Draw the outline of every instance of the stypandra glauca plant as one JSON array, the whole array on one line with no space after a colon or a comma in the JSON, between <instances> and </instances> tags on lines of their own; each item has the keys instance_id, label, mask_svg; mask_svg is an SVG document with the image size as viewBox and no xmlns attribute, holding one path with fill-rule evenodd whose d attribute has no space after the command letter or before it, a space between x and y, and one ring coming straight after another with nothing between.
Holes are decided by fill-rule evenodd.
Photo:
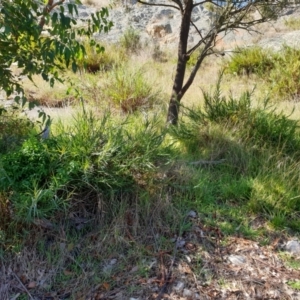
<instances>
[{"instance_id":1,"label":"stypandra glauca plant","mask_svg":"<svg viewBox=\"0 0 300 300\"><path fill-rule=\"evenodd\" d=\"M73 121L68 124L60 123L56 125L55 132L50 138L41 142L35 135L28 138L18 147L1 155L0 162L0 190L6 195L9 200L14 221L30 223L37 219L43 218L54 219L57 213L63 214L78 207L78 195L101 193L105 202L109 200L111 194L130 194L140 188L148 189L155 180L156 168L168 160L169 148L163 144L164 132L160 132L158 124L161 120L155 116L138 118L130 116L122 120L113 119L109 113L100 118L95 116L90 112L86 111L75 116ZM91 196L81 206L92 213L96 206L95 199Z\"/></svg>"}]
</instances>

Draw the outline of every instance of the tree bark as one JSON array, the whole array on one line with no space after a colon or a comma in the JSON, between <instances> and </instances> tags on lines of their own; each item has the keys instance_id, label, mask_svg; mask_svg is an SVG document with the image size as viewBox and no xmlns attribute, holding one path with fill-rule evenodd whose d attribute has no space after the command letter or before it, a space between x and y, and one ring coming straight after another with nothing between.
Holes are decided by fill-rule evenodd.
<instances>
[{"instance_id":1,"label":"tree bark","mask_svg":"<svg viewBox=\"0 0 300 300\"><path fill-rule=\"evenodd\" d=\"M189 35L190 23L193 7L193 0L185 0L185 7L182 13L182 16L180 32L178 50L178 57L175 77L172 90L171 98L169 104L167 119L168 123L175 125L178 123L179 111L179 107L180 101L182 97L182 90L186 69L186 65L189 58L187 54L187 49L188 39Z\"/></svg>"}]
</instances>

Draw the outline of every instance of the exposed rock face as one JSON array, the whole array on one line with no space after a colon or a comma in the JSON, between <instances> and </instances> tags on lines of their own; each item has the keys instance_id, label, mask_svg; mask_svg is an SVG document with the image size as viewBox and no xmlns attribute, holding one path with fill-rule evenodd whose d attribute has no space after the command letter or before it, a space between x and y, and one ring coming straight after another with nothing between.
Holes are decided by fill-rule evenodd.
<instances>
[{"instance_id":1,"label":"exposed rock face","mask_svg":"<svg viewBox=\"0 0 300 300\"><path fill-rule=\"evenodd\" d=\"M168 34L172 33L172 31L170 23L155 23L147 26L146 30L149 35L154 38L161 38L165 37Z\"/></svg>"},{"instance_id":2,"label":"exposed rock face","mask_svg":"<svg viewBox=\"0 0 300 300\"><path fill-rule=\"evenodd\" d=\"M134 28L140 33L142 40L146 41L153 40L162 44L166 44L175 46L180 28L180 13L177 9L161 7L144 5L138 3L135 4L114 8L110 10L110 18L113 22L114 26L108 34L99 34L96 38L112 42L118 42L125 30L130 27ZM193 22L202 30L207 30L210 26L212 13L200 6L200 7L195 8L195 13L193 17ZM191 28L192 34L197 32L192 28Z\"/></svg>"},{"instance_id":3,"label":"exposed rock face","mask_svg":"<svg viewBox=\"0 0 300 300\"><path fill-rule=\"evenodd\" d=\"M114 25L110 32L107 34L102 33L94 36L100 40L116 43L120 40L120 38L130 26L139 32L141 39L148 42L153 40L161 44L173 47L177 45L178 35L180 28L180 22L181 18L180 13L177 9L163 7L144 5L138 3L134 0L124 0L121 6L111 8L109 11L111 20L113 21ZM268 33L267 38L257 33L250 34L245 31L239 30L230 33L225 36L221 36L217 44L219 48L234 48L236 45L241 46L248 46L254 44L258 44L278 51L284 44L292 46L300 47L300 31L286 32L275 32L282 29L276 29L277 23L282 27L285 19L292 16L299 17L300 13L299 8L295 7L284 11L277 22L267 26L267 30L262 29L262 33ZM204 33L209 30L215 16L213 12L209 11L202 5L195 7L192 20L201 32ZM80 17L87 18L90 13L95 11L95 7L85 6L79 6L79 13ZM191 28L189 42L192 45L199 41L199 35L193 26Z\"/></svg>"}]
</instances>

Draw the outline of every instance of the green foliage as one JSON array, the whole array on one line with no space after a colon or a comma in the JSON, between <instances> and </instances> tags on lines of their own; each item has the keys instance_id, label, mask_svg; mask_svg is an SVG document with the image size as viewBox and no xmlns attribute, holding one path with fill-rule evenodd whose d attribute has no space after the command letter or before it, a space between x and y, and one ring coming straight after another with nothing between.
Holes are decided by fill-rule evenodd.
<instances>
[{"instance_id":1,"label":"green foliage","mask_svg":"<svg viewBox=\"0 0 300 300\"><path fill-rule=\"evenodd\" d=\"M227 73L242 75L256 74L264 80L269 87L274 98L297 98L300 94L300 86L299 82L300 74L300 50L299 50L286 46L278 53L273 52L270 50L264 50L258 47L244 49L240 50L235 54L232 57L227 63L225 69Z\"/></svg>"},{"instance_id":2,"label":"green foliage","mask_svg":"<svg viewBox=\"0 0 300 300\"><path fill-rule=\"evenodd\" d=\"M270 55L269 51L264 50L259 47L250 47L252 48L237 49L227 64L226 68L226 72L233 74L241 75L245 75L256 74L262 76L269 73L271 69L275 68L274 67L275 60L274 54Z\"/></svg>"},{"instance_id":3,"label":"green foliage","mask_svg":"<svg viewBox=\"0 0 300 300\"><path fill-rule=\"evenodd\" d=\"M112 102L116 106L121 108L125 113L137 111L139 109L148 109L153 107L158 98L159 94L157 90L153 87L154 83L149 79L146 76L142 69L135 69L127 64L124 64L115 68L109 73L105 90L105 96L109 98Z\"/></svg>"},{"instance_id":4,"label":"green foliage","mask_svg":"<svg viewBox=\"0 0 300 300\"><path fill-rule=\"evenodd\" d=\"M170 240L175 236L182 236L200 225L210 237L222 236L222 243L226 242L226 237L230 235L265 241L273 238L268 229L299 232L300 190L299 132L285 115L278 115L264 105L252 106L253 94L247 92L238 97L222 97L219 82L215 92L205 93L205 103L200 107L182 110L185 114L179 125L166 128L160 117L143 112L121 117L103 111L100 117L86 111L75 116L73 122L68 124L64 120L56 126L50 139L43 141L31 136L0 156L0 256L7 258L10 252L17 253L19 262L23 247L28 258L28 244L34 249L34 253L47 268L57 270L52 277L45 279L49 290L60 290L84 276L86 282L96 283L100 281L116 284L111 278L119 273L130 260L134 266L142 266L134 275L151 276L154 267L146 268L145 257L162 249L174 249L174 243ZM115 253L119 254L117 267L109 269L103 268ZM189 210L196 210L199 218L192 220L186 217ZM37 266L26 262L23 268L30 272ZM78 285L86 296L89 287ZM35 292L42 295L44 291L36 287ZM204 265L199 258L199 270ZM283 131L282 138L277 130Z\"/></svg>"},{"instance_id":5,"label":"green foliage","mask_svg":"<svg viewBox=\"0 0 300 300\"><path fill-rule=\"evenodd\" d=\"M93 115L85 113L76 117L72 126L68 127L61 123L57 129L57 136L42 142L34 137L24 141L20 148L9 152L1 157L0 182L0 190L12 194L9 198L12 204L14 220L31 222L35 218L51 217L58 211L65 211L72 202L72 195L91 189L103 194L131 192L134 186L141 186L152 181L152 175L155 169L154 160L164 159L166 153L162 145L163 135L158 132L156 126L156 121L150 122L146 120L137 126L133 125L131 120L127 119L123 122L112 122L108 115L101 120L96 119ZM90 202L86 205L94 207Z\"/></svg>"},{"instance_id":6,"label":"green foliage","mask_svg":"<svg viewBox=\"0 0 300 300\"><path fill-rule=\"evenodd\" d=\"M243 93L239 99L234 99L231 95L228 100L221 96L220 86L222 75L220 77L213 95L203 91L204 97L205 117L212 121L229 125L240 128L240 132L243 133L244 137L252 142L270 146L275 146L284 151L292 153L296 152L300 150L300 134L298 128L298 122L289 118L284 113L276 113L268 108L267 110L268 99L265 100L263 108L251 108L251 97L252 93L248 92Z\"/></svg>"},{"instance_id":7,"label":"green foliage","mask_svg":"<svg viewBox=\"0 0 300 300\"><path fill-rule=\"evenodd\" d=\"M112 24L107 21L108 11L105 7L92 15L90 21L85 23L86 27L78 27L76 17L78 14L77 5L81 2L63 4L64 1L42 5L41 3L33 0L18 0L14 1L2 1L0 13L0 26L2 29L0 33L0 73L1 81L0 86L9 97L14 91L22 95L15 100L17 101L27 102L22 85L14 75L10 68L13 62L22 70L19 76L26 75L31 81L33 75L40 75L53 86L56 80L62 81L61 75L58 71L65 67L72 66L73 71L77 71L77 62L85 53L85 48L79 41L78 37L85 37L92 38L95 32L103 31L107 32L110 28ZM96 45L95 41L91 39L90 44L103 50L100 46Z\"/></svg>"},{"instance_id":8,"label":"green foliage","mask_svg":"<svg viewBox=\"0 0 300 300\"><path fill-rule=\"evenodd\" d=\"M222 215L226 215L237 223L240 222L238 216L233 216L236 204L241 209L265 216L274 228L289 228L295 230L299 224L297 216L300 208L298 199L300 191L298 182L300 178L298 173L300 152L300 134L298 122L281 113L277 113L266 106L267 102L263 105L252 107L252 93L246 92L238 98L221 96L220 80L214 93L204 92L205 103L203 108L185 109L185 114L177 128L170 128L170 132L174 138L180 142L180 146L185 152L185 157L190 160L196 169L198 165L200 170L190 171L185 181L190 190L197 190L197 200L202 210L205 205L212 206L217 210L222 210ZM231 213L223 205L230 205ZM226 223L226 231L233 229Z\"/></svg>"},{"instance_id":9,"label":"green foliage","mask_svg":"<svg viewBox=\"0 0 300 300\"><path fill-rule=\"evenodd\" d=\"M120 40L120 45L129 52L136 53L142 48L141 40L140 39L140 35L138 31L131 27L127 28Z\"/></svg>"},{"instance_id":10,"label":"green foliage","mask_svg":"<svg viewBox=\"0 0 300 300\"><path fill-rule=\"evenodd\" d=\"M296 290L300 290L300 281L298 280L294 280L296 281L288 281L288 285L292 288Z\"/></svg>"},{"instance_id":11,"label":"green foliage","mask_svg":"<svg viewBox=\"0 0 300 300\"><path fill-rule=\"evenodd\" d=\"M299 97L300 95L300 50L285 46L282 51L280 57L277 59L275 67L270 73L267 77L267 81L270 82L273 94L281 96L283 98L289 97L290 98Z\"/></svg>"},{"instance_id":12,"label":"green foliage","mask_svg":"<svg viewBox=\"0 0 300 300\"><path fill-rule=\"evenodd\" d=\"M280 252L280 257L285 263L288 267L296 270L300 268L300 260L293 256L288 253L284 252L282 252L281 254Z\"/></svg>"},{"instance_id":13,"label":"green foliage","mask_svg":"<svg viewBox=\"0 0 300 300\"><path fill-rule=\"evenodd\" d=\"M117 66L125 62L128 58L122 48L118 47L114 45L106 45L104 53L103 51L97 52L98 51L87 42L85 45L85 55L79 61L79 66L84 69L90 73L94 73L100 71L108 71Z\"/></svg>"},{"instance_id":14,"label":"green foliage","mask_svg":"<svg viewBox=\"0 0 300 300\"><path fill-rule=\"evenodd\" d=\"M15 108L3 110L0 116L0 154L10 151L14 149L34 132L34 126L33 122L26 118L20 116L20 111L16 106Z\"/></svg>"}]
</instances>

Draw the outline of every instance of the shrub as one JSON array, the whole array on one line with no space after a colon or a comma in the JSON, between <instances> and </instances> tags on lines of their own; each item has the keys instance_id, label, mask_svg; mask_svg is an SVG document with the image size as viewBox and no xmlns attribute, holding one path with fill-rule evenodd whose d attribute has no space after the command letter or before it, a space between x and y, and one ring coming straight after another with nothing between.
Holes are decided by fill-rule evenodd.
<instances>
[{"instance_id":1,"label":"shrub","mask_svg":"<svg viewBox=\"0 0 300 300\"><path fill-rule=\"evenodd\" d=\"M285 46L284 46L282 50L277 53L270 51L268 52L258 47L245 49L240 50L238 53L234 54L232 58L226 63L225 72L240 75L253 73L263 78L268 85L269 83L269 88L274 99L287 98L298 98L300 94L300 50Z\"/></svg>"},{"instance_id":2,"label":"shrub","mask_svg":"<svg viewBox=\"0 0 300 300\"><path fill-rule=\"evenodd\" d=\"M300 50L285 46L281 52L279 57L275 63L275 68L268 74L267 79L271 84L272 91L274 95L278 96L278 95L282 98L294 98L300 96Z\"/></svg>"},{"instance_id":3,"label":"shrub","mask_svg":"<svg viewBox=\"0 0 300 300\"><path fill-rule=\"evenodd\" d=\"M139 186L147 186L152 181L155 168L154 162L161 158L162 160L166 158L165 150L162 146L163 134L158 132L155 120L142 122L134 125L132 120L127 119L119 122L111 120L108 114L100 120L91 113L84 113L75 117L74 124L67 126L59 123L56 130L57 135L42 142L35 137L25 140L20 148L2 155L0 159L0 189L7 198L1 198L0 207L5 206L6 200L10 202L13 219L19 222L31 222L36 218L55 218L57 212L65 212L69 210L78 208L77 196L89 191L88 194L99 193L104 197L114 193L129 193ZM90 196L84 204L82 199L79 200L81 209L94 210L98 203L93 203L97 197Z\"/></svg>"},{"instance_id":4,"label":"shrub","mask_svg":"<svg viewBox=\"0 0 300 300\"><path fill-rule=\"evenodd\" d=\"M21 144L23 140L29 136L33 131L34 125L32 121L20 115L20 110L16 108L14 109L8 109L0 111L0 153L4 153L14 149Z\"/></svg>"},{"instance_id":5,"label":"shrub","mask_svg":"<svg viewBox=\"0 0 300 300\"><path fill-rule=\"evenodd\" d=\"M300 150L300 133L298 129L298 122L289 118L283 113L277 113L267 108L268 100L267 98L264 102L264 106L255 108L251 107L251 99L252 93L248 92L243 93L237 100L230 95L229 99L221 96L220 82L221 82L222 75L221 74L215 90L213 94L204 92L204 110L203 115L210 120L213 121L231 126L235 126L239 127L244 139L250 139L252 143L277 147L285 151L292 153Z\"/></svg>"},{"instance_id":6,"label":"shrub","mask_svg":"<svg viewBox=\"0 0 300 300\"><path fill-rule=\"evenodd\" d=\"M201 196L201 207L208 205L215 205L217 212L223 205L230 210L237 206L246 210L247 214L251 211L267 218L273 226L297 229L299 208L299 179L300 133L298 122L283 113L277 113L268 106L267 99L263 105L252 106L252 93L246 92L239 97L224 97L220 91L220 78L216 89L212 93L204 92L205 100L204 106L183 109L184 115L178 126L169 128L171 135L176 138L177 144L183 151L186 159L194 168L189 169L189 183Z\"/></svg>"},{"instance_id":7,"label":"shrub","mask_svg":"<svg viewBox=\"0 0 300 300\"><path fill-rule=\"evenodd\" d=\"M272 149L288 154L300 155L300 132L298 122L291 119L283 113L277 113L273 110L267 107L268 99L265 100L263 105L254 108L251 104L252 100L252 92L245 92L238 98L222 96L220 86L222 75L221 75L213 93L203 91L204 97L204 107L200 109L187 110L188 119L193 121L195 128L199 128L200 124L214 123L225 128L248 145L252 147L256 147ZM184 140L188 139L192 145L203 144L197 140L201 137L194 139L194 128L190 133L191 125L186 126L183 121L181 128L181 139L184 134Z\"/></svg>"},{"instance_id":8,"label":"shrub","mask_svg":"<svg viewBox=\"0 0 300 300\"><path fill-rule=\"evenodd\" d=\"M150 79L146 78L145 74L142 69L135 69L131 67L126 64L122 64L124 65L115 68L111 71L107 79L107 82L104 93L113 103L115 105L121 108L123 112L127 113L135 111L142 108L147 109L152 108L157 100L159 94L157 90L155 90L153 82Z\"/></svg>"},{"instance_id":9,"label":"shrub","mask_svg":"<svg viewBox=\"0 0 300 300\"><path fill-rule=\"evenodd\" d=\"M233 74L241 75L245 75L256 74L261 76L268 73L272 69L274 68L274 55L270 55L267 51L259 47L250 47L252 48L237 49L229 61L226 66L226 72Z\"/></svg>"},{"instance_id":10,"label":"shrub","mask_svg":"<svg viewBox=\"0 0 300 300\"><path fill-rule=\"evenodd\" d=\"M107 71L113 68L112 67L120 64L127 60L127 57L125 53L121 48L114 45L106 45L105 47L105 51L102 51L104 48L97 51L97 48L93 47L88 43L86 43L85 46L86 53L84 57L79 61L79 66L85 70L90 73L94 73L100 71Z\"/></svg>"},{"instance_id":11,"label":"shrub","mask_svg":"<svg viewBox=\"0 0 300 300\"><path fill-rule=\"evenodd\" d=\"M127 51L134 53L136 53L141 49L142 45L140 35L138 31L131 27L130 27L126 29L123 35L120 39L120 45Z\"/></svg>"},{"instance_id":12,"label":"shrub","mask_svg":"<svg viewBox=\"0 0 300 300\"><path fill-rule=\"evenodd\" d=\"M236 99L231 96L230 95L228 100L226 97L221 95L221 80L224 73L221 73L217 83L216 88L213 94L203 91L204 101L204 109L203 113L205 117L212 121L227 123L230 122L235 124L241 119L247 118L249 114L251 106L251 92L247 92L243 93L239 99Z\"/></svg>"}]
</instances>

